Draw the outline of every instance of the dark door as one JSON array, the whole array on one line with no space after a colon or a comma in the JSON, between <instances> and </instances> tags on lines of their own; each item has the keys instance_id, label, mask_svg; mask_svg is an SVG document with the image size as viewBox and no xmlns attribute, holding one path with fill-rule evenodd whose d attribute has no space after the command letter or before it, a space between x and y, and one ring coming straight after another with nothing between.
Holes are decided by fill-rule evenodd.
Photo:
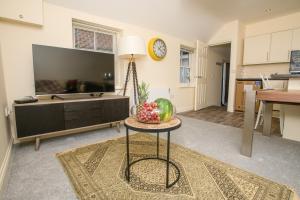
<instances>
[{"instance_id":1,"label":"dark door","mask_svg":"<svg viewBox=\"0 0 300 200\"><path fill-rule=\"evenodd\" d=\"M122 99L104 100L103 99L104 107L104 114L103 119L105 123L109 122L120 121L126 119L129 115L129 99L127 98L122 98Z\"/></svg>"},{"instance_id":2,"label":"dark door","mask_svg":"<svg viewBox=\"0 0 300 200\"><path fill-rule=\"evenodd\" d=\"M64 108L63 104L49 104L47 105L22 106L15 106L15 110L17 129L17 134L18 138L52 132L64 130L65 129L64 118Z\"/></svg>"}]
</instances>

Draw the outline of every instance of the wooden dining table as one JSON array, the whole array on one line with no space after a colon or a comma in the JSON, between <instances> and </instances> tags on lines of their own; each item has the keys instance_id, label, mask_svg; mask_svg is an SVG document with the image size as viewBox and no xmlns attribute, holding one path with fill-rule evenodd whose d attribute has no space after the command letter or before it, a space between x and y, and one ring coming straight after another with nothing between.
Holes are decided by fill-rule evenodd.
<instances>
[{"instance_id":1,"label":"wooden dining table","mask_svg":"<svg viewBox=\"0 0 300 200\"><path fill-rule=\"evenodd\" d=\"M245 103L244 124L242 142L241 150L241 154L246 156L251 157L252 153L253 139L254 130L255 114L255 105L256 101L261 101L264 103L263 116L263 135L267 136L271 136L272 116L273 108L273 104L281 104L296 105L300 105L300 90L260 90L254 91L251 86L245 86Z\"/></svg>"}]
</instances>

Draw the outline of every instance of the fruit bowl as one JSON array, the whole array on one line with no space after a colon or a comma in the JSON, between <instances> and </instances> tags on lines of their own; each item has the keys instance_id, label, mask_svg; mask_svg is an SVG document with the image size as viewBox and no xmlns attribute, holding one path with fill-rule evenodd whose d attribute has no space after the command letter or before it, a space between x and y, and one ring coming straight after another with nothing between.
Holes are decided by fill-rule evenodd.
<instances>
[{"instance_id":1,"label":"fruit bowl","mask_svg":"<svg viewBox=\"0 0 300 200\"><path fill-rule=\"evenodd\" d=\"M173 116L175 112L174 108L175 108L169 100L161 98L160 98L152 102L149 103L145 102L137 106L133 106L131 110L131 113L139 122L153 124L158 124L162 122L166 122L172 119Z\"/></svg>"},{"instance_id":2,"label":"fruit bowl","mask_svg":"<svg viewBox=\"0 0 300 200\"><path fill-rule=\"evenodd\" d=\"M145 123L149 123L153 124L160 123L160 120L159 111L155 102L147 103L146 102L142 104L137 106L136 115L136 119L141 122Z\"/></svg>"}]
</instances>

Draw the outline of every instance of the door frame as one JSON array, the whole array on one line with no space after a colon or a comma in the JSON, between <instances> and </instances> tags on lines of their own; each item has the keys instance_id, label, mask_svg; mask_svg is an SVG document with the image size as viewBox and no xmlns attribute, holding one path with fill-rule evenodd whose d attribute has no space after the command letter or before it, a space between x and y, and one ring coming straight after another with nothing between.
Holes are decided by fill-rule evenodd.
<instances>
[{"instance_id":1,"label":"door frame","mask_svg":"<svg viewBox=\"0 0 300 200\"><path fill-rule=\"evenodd\" d=\"M199 93L199 81L200 73L199 71L202 60L203 59L207 59L206 60L204 63L204 67L207 68L207 60L208 58L207 51L206 49L206 54L204 58L203 57L203 55L201 55L201 51L205 48L222 45L231 44L230 53L230 63L232 63L232 41L229 40L227 41L211 44L206 44L200 45L200 41L197 40L196 57L196 65L195 82L194 109L196 111L204 108L208 106L206 105L207 106L202 105L204 106L197 105L198 103L198 98L200 94ZM229 88L230 86L230 82L232 78L231 70L230 69L229 78ZM207 91L205 91L206 95L205 93L205 102L207 102ZM207 70L205 70L205 74L207 72ZM228 95L228 100L229 98L229 93ZM206 75L205 76L205 78L207 78Z\"/></svg>"}]
</instances>

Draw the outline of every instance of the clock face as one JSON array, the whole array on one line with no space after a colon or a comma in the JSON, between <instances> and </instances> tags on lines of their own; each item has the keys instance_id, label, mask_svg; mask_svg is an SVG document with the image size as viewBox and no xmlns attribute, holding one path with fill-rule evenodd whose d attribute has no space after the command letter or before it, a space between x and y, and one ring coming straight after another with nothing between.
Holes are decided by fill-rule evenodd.
<instances>
[{"instance_id":1,"label":"clock face","mask_svg":"<svg viewBox=\"0 0 300 200\"><path fill-rule=\"evenodd\" d=\"M162 39L158 38L153 38L149 41L148 46L148 51L151 58L157 61L159 61L163 59L166 56L167 52L167 48L166 44Z\"/></svg>"},{"instance_id":2,"label":"clock face","mask_svg":"<svg viewBox=\"0 0 300 200\"><path fill-rule=\"evenodd\" d=\"M153 47L153 51L155 55L159 58L161 58L161 59L165 57L167 52L167 48L165 42L163 40L159 39L157 39L154 43Z\"/></svg>"}]
</instances>

